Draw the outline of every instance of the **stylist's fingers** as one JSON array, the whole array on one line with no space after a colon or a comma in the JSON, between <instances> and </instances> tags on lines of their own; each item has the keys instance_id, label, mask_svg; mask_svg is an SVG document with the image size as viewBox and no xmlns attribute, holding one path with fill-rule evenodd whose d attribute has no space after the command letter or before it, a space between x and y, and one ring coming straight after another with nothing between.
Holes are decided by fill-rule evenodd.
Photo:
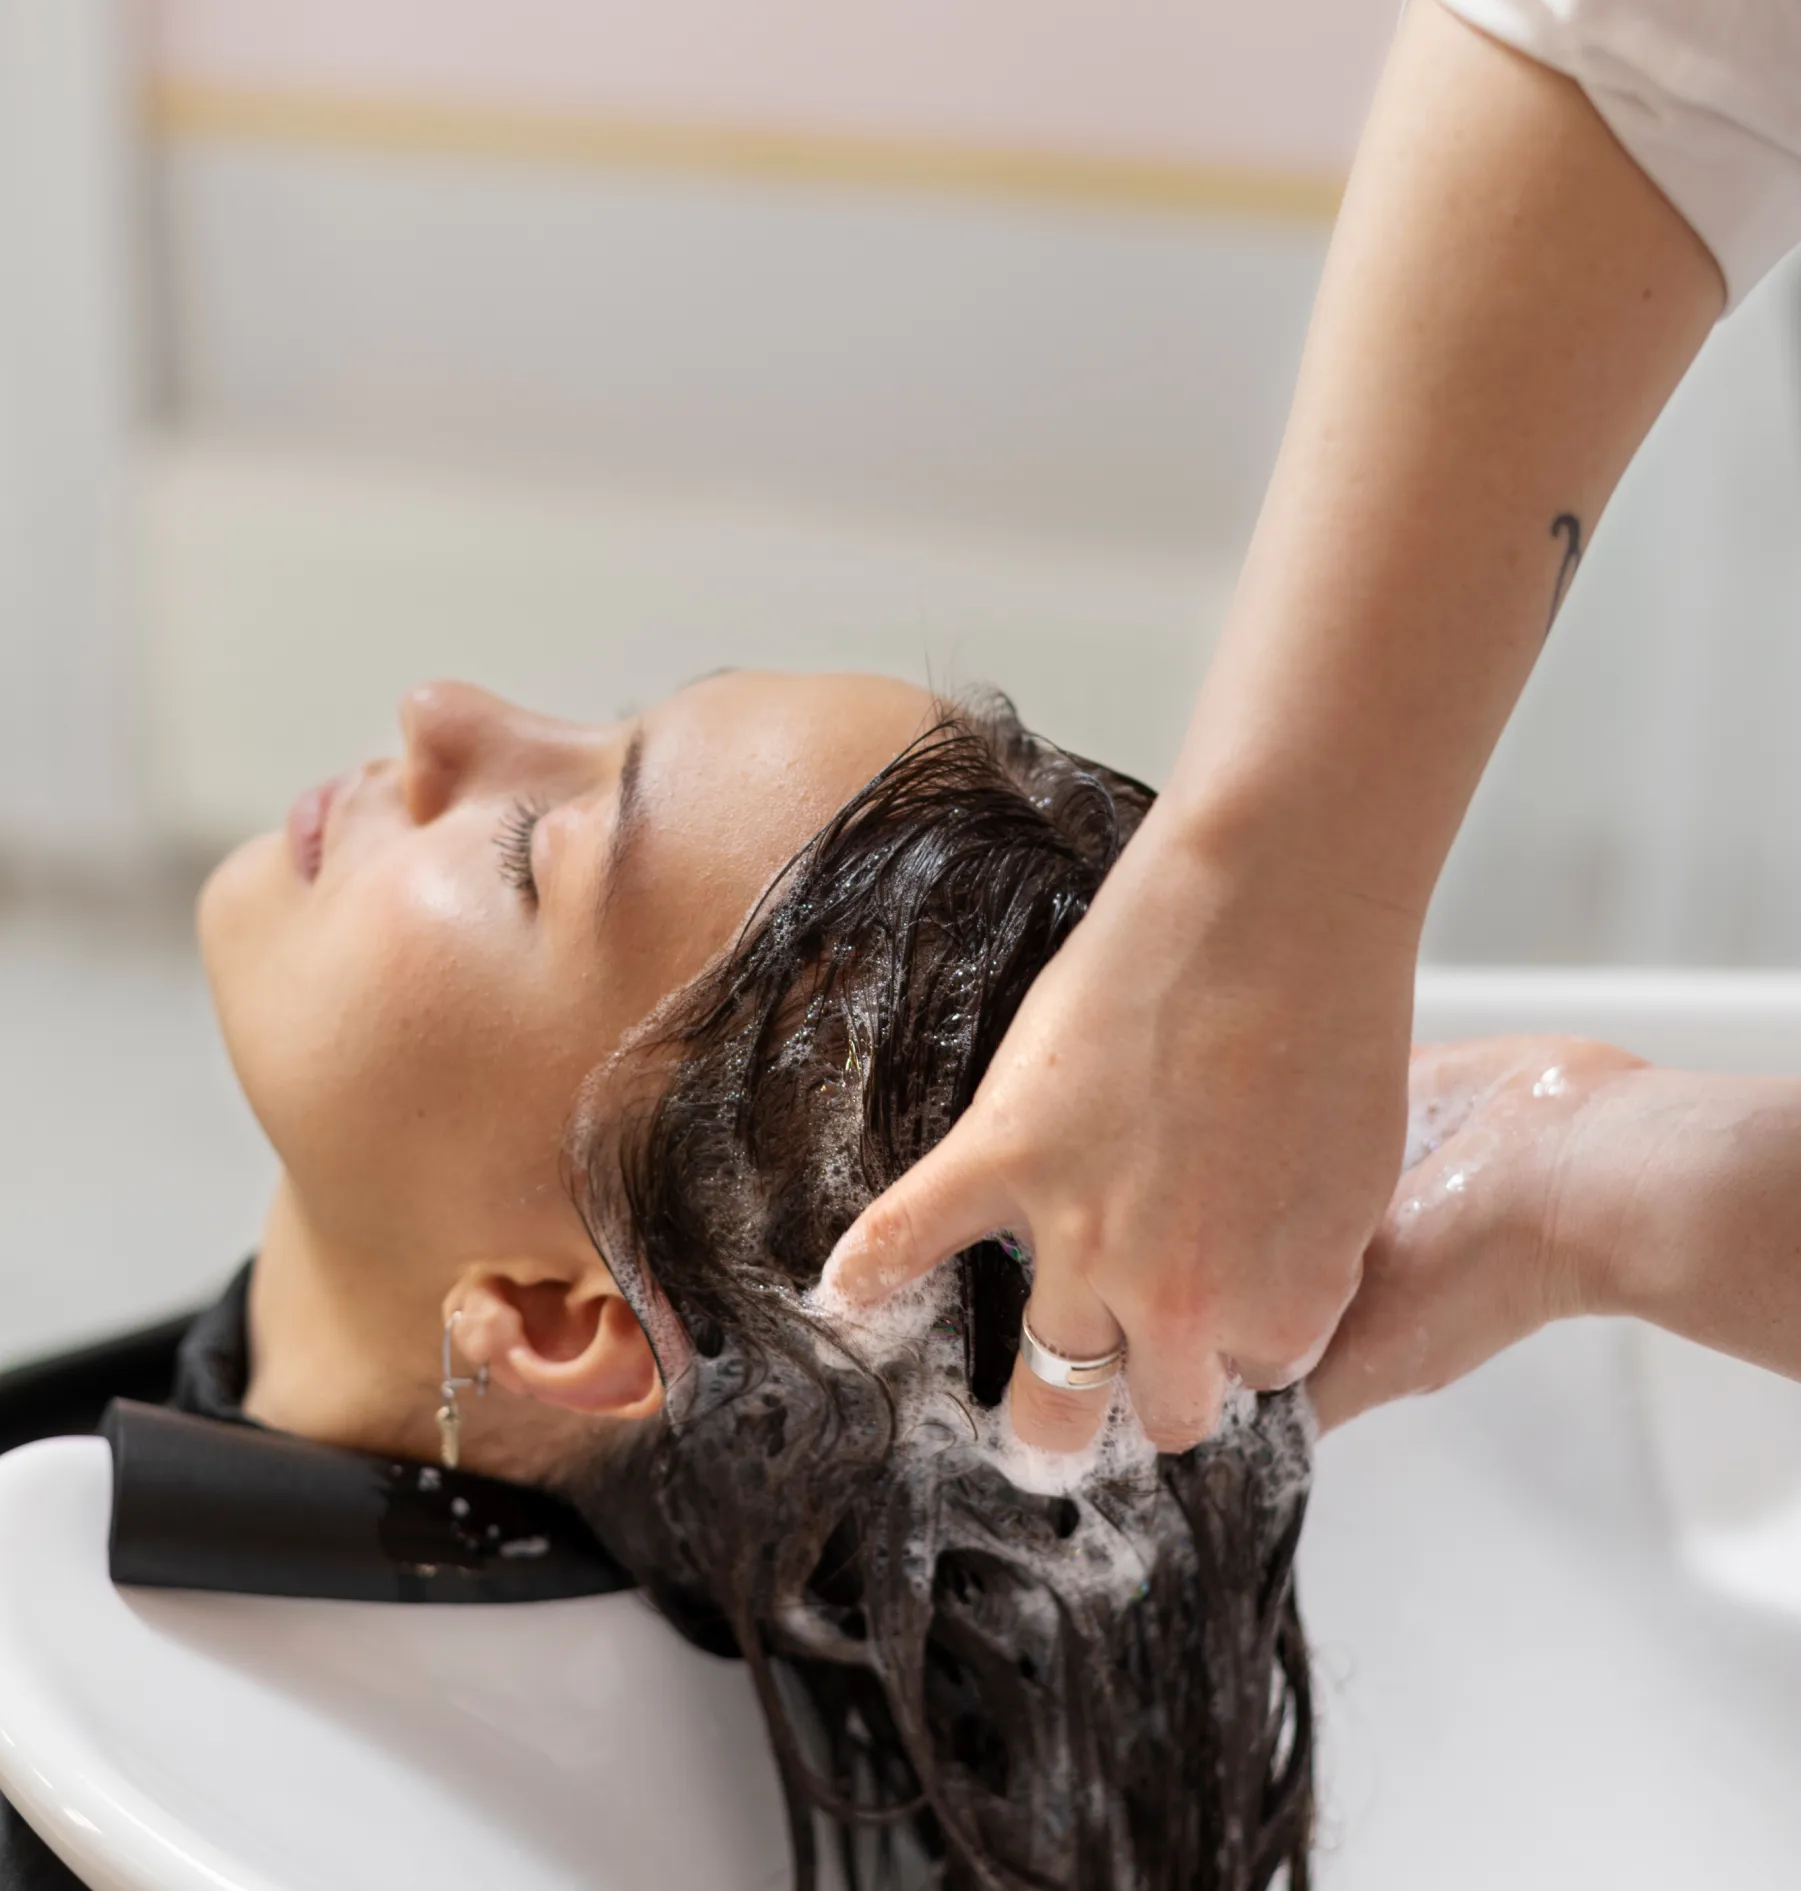
<instances>
[{"instance_id":1,"label":"stylist's fingers","mask_svg":"<svg viewBox=\"0 0 1801 1891\"><path fill-rule=\"evenodd\" d=\"M1128 1366L1128 1383L1136 1416L1160 1453L1183 1453L1211 1436L1218 1426L1228 1381L1227 1367L1218 1354L1208 1346L1206 1331L1197 1328L1191 1345L1170 1345L1168 1340L1154 1348L1146 1342L1151 1330L1143 1327L1144 1337L1134 1343Z\"/></svg>"},{"instance_id":2,"label":"stylist's fingers","mask_svg":"<svg viewBox=\"0 0 1801 1891\"><path fill-rule=\"evenodd\" d=\"M1092 1440L1110 1406L1113 1388L1110 1381L1087 1387L1059 1387L1044 1376L1061 1377L1063 1362L1095 1362L1117 1352L1125 1343L1121 1329L1104 1304L1078 1279L1040 1267L1024 1317L1029 1333L1048 1354L1033 1368L1030 1343L1024 1339L1012 1380L1011 1414L1015 1431L1025 1443L1044 1449L1065 1452L1080 1449Z\"/></svg>"},{"instance_id":3,"label":"stylist's fingers","mask_svg":"<svg viewBox=\"0 0 1801 1891\"><path fill-rule=\"evenodd\" d=\"M998 1165L985 1146L973 1111L935 1148L864 1210L835 1246L822 1276L821 1288L857 1306L873 1303L930 1271L949 1257L1019 1220L1015 1198L999 1180Z\"/></svg>"},{"instance_id":4,"label":"stylist's fingers","mask_svg":"<svg viewBox=\"0 0 1801 1891\"><path fill-rule=\"evenodd\" d=\"M1325 1433L1368 1410L1426 1388L1433 1349L1444 1342L1442 1296L1423 1287L1387 1228L1371 1245L1364 1292L1352 1305L1318 1367L1309 1376L1307 1388L1320 1431Z\"/></svg>"}]
</instances>

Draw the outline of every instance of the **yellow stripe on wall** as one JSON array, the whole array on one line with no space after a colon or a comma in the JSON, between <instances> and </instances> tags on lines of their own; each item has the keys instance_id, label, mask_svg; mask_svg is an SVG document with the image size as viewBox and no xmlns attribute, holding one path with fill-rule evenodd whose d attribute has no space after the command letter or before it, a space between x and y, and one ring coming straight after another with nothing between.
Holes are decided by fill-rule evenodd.
<instances>
[{"instance_id":1,"label":"yellow stripe on wall","mask_svg":"<svg viewBox=\"0 0 1801 1891\"><path fill-rule=\"evenodd\" d=\"M1033 149L1014 149L726 126L626 120L394 98L277 92L172 84L152 89L147 111L152 131L173 140L269 143L395 154L435 155L747 177L787 183L1035 201L1176 214L1226 214L1295 221L1330 221L1339 206L1343 180L1318 174Z\"/></svg>"}]
</instances>

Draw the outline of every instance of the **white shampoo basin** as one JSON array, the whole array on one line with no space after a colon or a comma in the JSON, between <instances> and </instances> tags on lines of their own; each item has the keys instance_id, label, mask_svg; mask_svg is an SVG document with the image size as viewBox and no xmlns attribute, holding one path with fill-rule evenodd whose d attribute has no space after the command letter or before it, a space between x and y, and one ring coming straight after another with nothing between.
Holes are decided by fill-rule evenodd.
<instances>
[{"instance_id":1,"label":"white shampoo basin","mask_svg":"<svg viewBox=\"0 0 1801 1891\"><path fill-rule=\"evenodd\" d=\"M30 1445L0 1458L0 1789L93 1891L477 1891L781 1891L790 1881L785 1815L758 1708L744 1670L689 1647L635 1593L513 1606L399 1606L115 1589L106 1571L112 1464L101 1440L75 1437Z\"/></svg>"}]
</instances>

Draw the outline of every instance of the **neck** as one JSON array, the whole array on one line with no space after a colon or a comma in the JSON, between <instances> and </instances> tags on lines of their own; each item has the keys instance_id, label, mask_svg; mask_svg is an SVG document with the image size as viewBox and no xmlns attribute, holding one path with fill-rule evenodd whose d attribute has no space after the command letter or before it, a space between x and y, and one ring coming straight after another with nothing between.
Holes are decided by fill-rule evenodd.
<instances>
[{"instance_id":1,"label":"neck","mask_svg":"<svg viewBox=\"0 0 1801 1891\"><path fill-rule=\"evenodd\" d=\"M271 1427L333 1444L422 1458L435 1457L439 1286L416 1279L388 1256L362 1254L321 1232L285 1174L271 1204L249 1297L251 1377L245 1400L245 1414Z\"/></svg>"},{"instance_id":2,"label":"neck","mask_svg":"<svg viewBox=\"0 0 1801 1891\"><path fill-rule=\"evenodd\" d=\"M435 1417L439 1402L444 1278L333 1237L312 1218L290 1178L284 1174L271 1205L249 1295L250 1382L243 1405L246 1415L268 1426L316 1441L425 1462L436 1462L441 1448ZM592 1448L606 1422L541 1405L494 1387L484 1399L463 1398L463 1468L529 1483L540 1482L548 1469Z\"/></svg>"}]
</instances>

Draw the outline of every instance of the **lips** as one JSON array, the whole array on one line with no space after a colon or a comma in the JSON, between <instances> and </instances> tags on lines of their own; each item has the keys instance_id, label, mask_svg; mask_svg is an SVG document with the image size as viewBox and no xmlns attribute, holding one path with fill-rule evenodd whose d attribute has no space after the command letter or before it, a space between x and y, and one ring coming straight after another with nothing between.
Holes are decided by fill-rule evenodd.
<instances>
[{"instance_id":1,"label":"lips","mask_svg":"<svg viewBox=\"0 0 1801 1891\"><path fill-rule=\"evenodd\" d=\"M310 884L317 878L324 856L327 822L341 783L335 779L306 791L293 804L286 822L287 839L297 869L303 880Z\"/></svg>"}]
</instances>

